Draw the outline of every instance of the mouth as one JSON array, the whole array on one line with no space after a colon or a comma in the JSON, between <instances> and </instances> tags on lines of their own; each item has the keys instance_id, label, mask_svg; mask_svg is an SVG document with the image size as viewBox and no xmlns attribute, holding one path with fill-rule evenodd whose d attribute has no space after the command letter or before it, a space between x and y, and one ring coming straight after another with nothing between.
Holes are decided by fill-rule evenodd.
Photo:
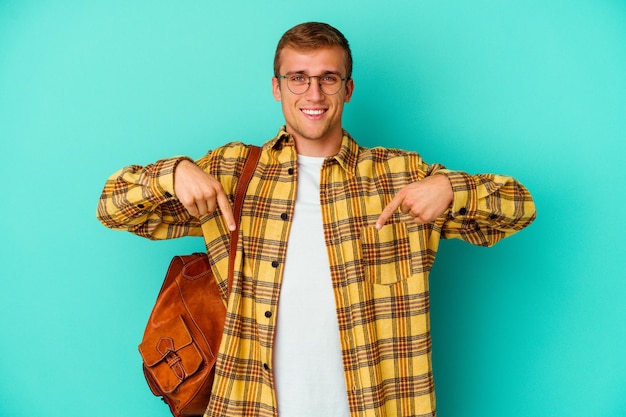
<instances>
[{"instance_id":1,"label":"mouth","mask_svg":"<svg viewBox=\"0 0 626 417\"><path fill-rule=\"evenodd\" d=\"M320 119L325 113L328 109L301 109L300 111L308 118L314 120Z\"/></svg>"}]
</instances>

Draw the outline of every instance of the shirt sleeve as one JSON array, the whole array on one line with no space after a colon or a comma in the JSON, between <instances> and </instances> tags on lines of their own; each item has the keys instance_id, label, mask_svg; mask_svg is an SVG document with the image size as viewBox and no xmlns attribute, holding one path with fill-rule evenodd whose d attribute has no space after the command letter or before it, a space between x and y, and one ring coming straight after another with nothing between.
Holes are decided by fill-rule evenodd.
<instances>
[{"instance_id":1,"label":"shirt sleeve","mask_svg":"<svg viewBox=\"0 0 626 417\"><path fill-rule=\"evenodd\" d=\"M463 172L440 169L433 173L446 175L450 181L454 195L452 203L442 227L442 238L458 238L478 246L491 246L502 239L519 231L532 223L536 217L536 208L530 193L523 185L513 178L501 175L489 174L470 175Z\"/></svg>"},{"instance_id":2,"label":"shirt sleeve","mask_svg":"<svg viewBox=\"0 0 626 417\"><path fill-rule=\"evenodd\" d=\"M113 174L106 182L97 206L97 217L100 222L109 228L128 231L137 235L151 239L168 239L191 235L196 236L202 235L200 220L190 215L174 194L174 174L176 166L183 160L190 159L185 156L160 160L144 167L136 165L126 167Z\"/></svg>"}]
</instances>

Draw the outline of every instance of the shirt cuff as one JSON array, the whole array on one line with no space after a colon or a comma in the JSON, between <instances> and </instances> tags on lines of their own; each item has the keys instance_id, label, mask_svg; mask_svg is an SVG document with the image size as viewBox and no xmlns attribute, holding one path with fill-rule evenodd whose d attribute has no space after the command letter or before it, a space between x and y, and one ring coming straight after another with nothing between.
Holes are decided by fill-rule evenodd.
<instances>
[{"instance_id":1,"label":"shirt cuff","mask_svg":"<svg viewBox=\"0 0 626 417\"><path fill-rule=\"evenodd\" d=\"M474 182L472 176L464 172L443 169L436 172L436 174L445 175L447 176L451 184L453 192L453 200L449 210L449 217L456 218L473 218L476 216L477 208L475 205L476 199L476 187Z\"/></svg>"},{"instance_id":2,"label":"shirt cuff","mask_svg":"<svg viewBox=\"0 0 626 417\"><path fill-rule=\"evenodd\" d=\"M191 158L180 156L181 157L176 157L160 160L155 163L155 170L158 174L153 179L153 189L154 195L165 200L170 200L175 198L174 186L175 180L175 170L179 163L185 160L188 160L195 163Z\"/></svg>"}]
</instances>

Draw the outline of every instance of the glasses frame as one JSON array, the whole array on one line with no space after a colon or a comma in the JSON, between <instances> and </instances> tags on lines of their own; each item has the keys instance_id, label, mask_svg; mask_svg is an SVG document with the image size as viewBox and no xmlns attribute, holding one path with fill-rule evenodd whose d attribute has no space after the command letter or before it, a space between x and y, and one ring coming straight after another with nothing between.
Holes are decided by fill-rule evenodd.
<instances>
[{"instance_id":1,"label":"glasses frame","mask_svg":"<svg viewBox=\"0 0 626 417\"><path fill-rule=\"evenodd\" d=\"M351 77L339 78L340 82L340 85L336 92L332 93L328 93L323 90L323 87L321 82L321 78L328 75L333 75L338 76L338 74L333 73L329 73L318 76L311 76L307 74L303 73L292 73L294 74L282 75L276 75L277 79L287 79L287 86L290 92L296 95L302 95L309 91L311 84L311 78L318 78L318 85L321 92L325 95L334 95L338 93L341 89L341 84L351 79ZM290 88L288 78L295 75L299 75L307 77L308 80L306 89L300 93L295 92Z\"/></svg>"}]
</instances>

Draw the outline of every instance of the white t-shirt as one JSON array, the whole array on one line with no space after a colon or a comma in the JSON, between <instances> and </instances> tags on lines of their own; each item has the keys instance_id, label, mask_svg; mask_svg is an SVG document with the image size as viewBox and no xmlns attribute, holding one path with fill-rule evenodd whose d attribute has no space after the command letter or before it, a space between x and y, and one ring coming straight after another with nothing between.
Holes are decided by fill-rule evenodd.
<instances>
[{"instance_id":1,"label":"white t-shirt","mask_svg":"<svg viewBox=\"0 0 626 417\"><path fill-rule=\"evenodd\" d=\"M279 300L275 340L274 369L279 417L349 417L349 411L343 367L337 317L329 264L324 237L320 201L320 170L325 158L309 157L298 155L298 188L287 251L285 267Z\"/></svg>"}]
</instances>

